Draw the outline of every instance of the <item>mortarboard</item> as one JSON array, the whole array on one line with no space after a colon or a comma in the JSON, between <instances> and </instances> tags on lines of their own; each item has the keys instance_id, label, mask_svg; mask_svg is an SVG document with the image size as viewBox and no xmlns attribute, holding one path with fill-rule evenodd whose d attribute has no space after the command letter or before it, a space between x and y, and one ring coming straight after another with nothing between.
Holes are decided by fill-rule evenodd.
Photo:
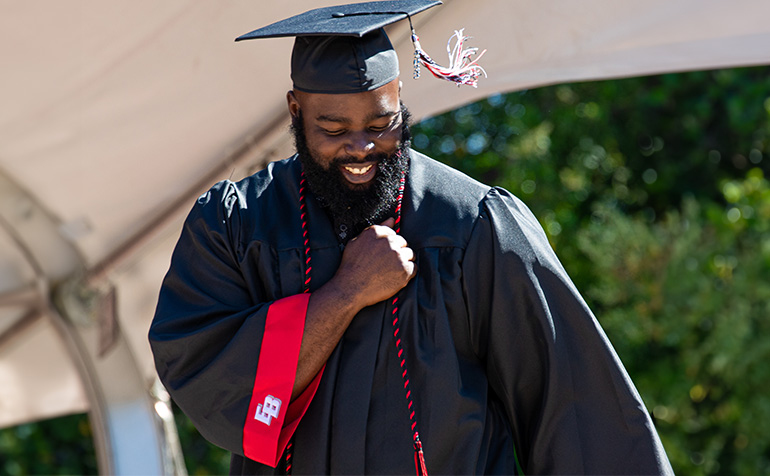
<instances>
[{"instance_id":1,"label":"mortarboard","mask_svg":"<svg viewBox=\"0 0 770 476\"><path fill-rule=\"evenodd\" d=\"M388 25L407 18L411 27L411 16L443 3L439 0L389 0L318 8L272 24L238 37L236 41L251 39L282 37L296 37L291 62L291 76L295 89L315 93L350 93L374 90L397 78L399 73L397 56L383 28ZM471 62L470 57L476 54L477 48L462 49L464 37L461 30L454 33L457 41L452 50L448 44L447 49L450 55L450 66L446 68L440 66L422 51L417 36L412 27L412 38L415 48L415 78L419 76L420 62L436 76L461 84L476 85L478 78L485 71L475 63L481 55Z\"/></svg>"}]
</instances>

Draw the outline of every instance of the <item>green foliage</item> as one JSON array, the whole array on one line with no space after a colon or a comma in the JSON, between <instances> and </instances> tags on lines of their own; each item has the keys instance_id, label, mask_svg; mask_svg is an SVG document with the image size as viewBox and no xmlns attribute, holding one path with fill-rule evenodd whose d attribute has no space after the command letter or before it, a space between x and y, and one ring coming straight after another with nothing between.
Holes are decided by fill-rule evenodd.
<instances>
[{"instance_id":1,"label":"green foliage","mask_svg":"<svg viewBox=\"0 0 770 476\"><path fill-rule=\"evenodd\" d=\"M688 73L564 85L498 95L424 121L413 128L414 147L487 183L505 187L523 198L540 220L560 258L597 315L649 407L678 476L715 474L749 475L770 473L770 434L762 427L770 418L770 341L764 337L770 329L770 159L770 67ZM95 462L84 415L0 430L0 474L94 473ZM229 455L203 441L188 419L175 410L189 474L226 474Z\"/></svg>"},{"instance_id":2,"label":"green foliage","mask_svg":"<svg viewBox=\"0 0 770 476\"><path fill-rule=\"evenodd\" d=\"M496 96L425 121L414 128L414 147L485 182L506 187L524 199L541 222L559 256L602 323L652 413L677 475L729 474L744 475L770 473L770 436L761 426L770 414L770 367L770 343L763 337L770 329L770 188L768 181L770 142L770 71L767 67L691 73L557 86Z\"/></svg>"},{"instance_id":3,"label":"green foliage","mask_svg":"<svg viewBox=\"0 0 770 476\"><path fill-rule=\"evenodd\" d=\"M202 437L188 417L174 404L173 407L174 415L184 456L185 464L189 475L193 475L229 474L230 453L209 443Z\"/></svg>"},{"instance_id":4,"label":"green foliage","mask_svg":"<svg viewBox=\"0 0 770 476\"><path fill-rule=\"evenodd\" d=\"M757 425L758 419L770 413L770 395L766 392L770 369L762 363L770 360L770 343L763 337L770 329L770 250L761 251L764 233L758 227L732 222L725 210L704 210L695 200L687 199L680 212L673 211L651 225L636 217L631 217L603 204L598 204L592 222L577 233L578 244L594 265L597 279L584 291L600 314L600 319L652 411L664 442L678 474L766 474L770 469L770 435Z\"/></svg>"},{"instance_id":5,"label":"green foliage","mask_svg":"<svg viewBox=\"0 0 770 476\"><path fill-rule=\"evenodd\" d=\"M86 415L79 414L62 417L34 423L30 423L0 430L0 473L8 476L34 474L97 474L97 467L90 426Z\"/></svg>"}]
</instances>

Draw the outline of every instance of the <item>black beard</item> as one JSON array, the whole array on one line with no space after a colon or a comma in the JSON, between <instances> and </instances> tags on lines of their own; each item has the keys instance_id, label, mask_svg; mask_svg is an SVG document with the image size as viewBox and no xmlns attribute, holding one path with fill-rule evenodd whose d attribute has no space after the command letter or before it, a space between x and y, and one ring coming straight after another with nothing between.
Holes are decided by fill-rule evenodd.
<instances>
[{"instance_id":1,"label":"black beard","mask_svg":"<svg viewBox=\"0 0 770 476\"><path fill-rule=\"evenodd\" d=\"M402 136L398 150L390 155L382 153L370 154L363 161L352 157L335 157L327 170L321 165L308 148L301 112L297 117L293 117L291 127L298 156L301 162L309 188L338 221L359 230L367 226L380 223L390 216L396 204L401 177L409 170L409 148L411 137L409 126L411 116L406 107L401 103L402 127ZM372 183L364 186L351 187L340 171L339 165L367 161L377 161L377 173Z\"/></svg>"}]
</instances>

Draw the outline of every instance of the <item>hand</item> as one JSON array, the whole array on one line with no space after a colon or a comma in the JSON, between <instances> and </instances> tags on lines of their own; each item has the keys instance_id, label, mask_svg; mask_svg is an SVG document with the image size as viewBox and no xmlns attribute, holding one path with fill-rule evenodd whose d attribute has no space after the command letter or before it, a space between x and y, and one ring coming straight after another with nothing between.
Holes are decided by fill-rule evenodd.
<instances>
[{"instance_id":1,"label":"hand","mask_svg":"<svg viewBox=\"0 0 770 476\"><path fill-rule=\"evenodd\" d=\"M362 308L384 300L394 295L408 283L415 276L414 254L404 238L393 231L394 219L390 218L381 224L372 226L364 230L361 234L350 241L344 251L341 264L334 278L335 284L343 293L349 296Z\"/></svg>"}]
</instances>

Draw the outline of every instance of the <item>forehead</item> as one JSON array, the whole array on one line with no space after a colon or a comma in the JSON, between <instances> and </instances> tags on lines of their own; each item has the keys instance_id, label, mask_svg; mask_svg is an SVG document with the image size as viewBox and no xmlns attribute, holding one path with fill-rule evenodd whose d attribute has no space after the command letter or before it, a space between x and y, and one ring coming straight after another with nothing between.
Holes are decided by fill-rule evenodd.
<instances>
[{"instance_id":1,"label":"forehead","mask_svg":"<svg viewBox=\"0 0 770 476\"><path fill-rule=\"evenodd\" d=\"M341 94L323 94L294 91L305 118L312 120L321 117L343 117L352 121L361 120L366 120L396 113L400 110L399 82L395 80L375 90L357 93Z\"/></svg>"}]
</instances>

